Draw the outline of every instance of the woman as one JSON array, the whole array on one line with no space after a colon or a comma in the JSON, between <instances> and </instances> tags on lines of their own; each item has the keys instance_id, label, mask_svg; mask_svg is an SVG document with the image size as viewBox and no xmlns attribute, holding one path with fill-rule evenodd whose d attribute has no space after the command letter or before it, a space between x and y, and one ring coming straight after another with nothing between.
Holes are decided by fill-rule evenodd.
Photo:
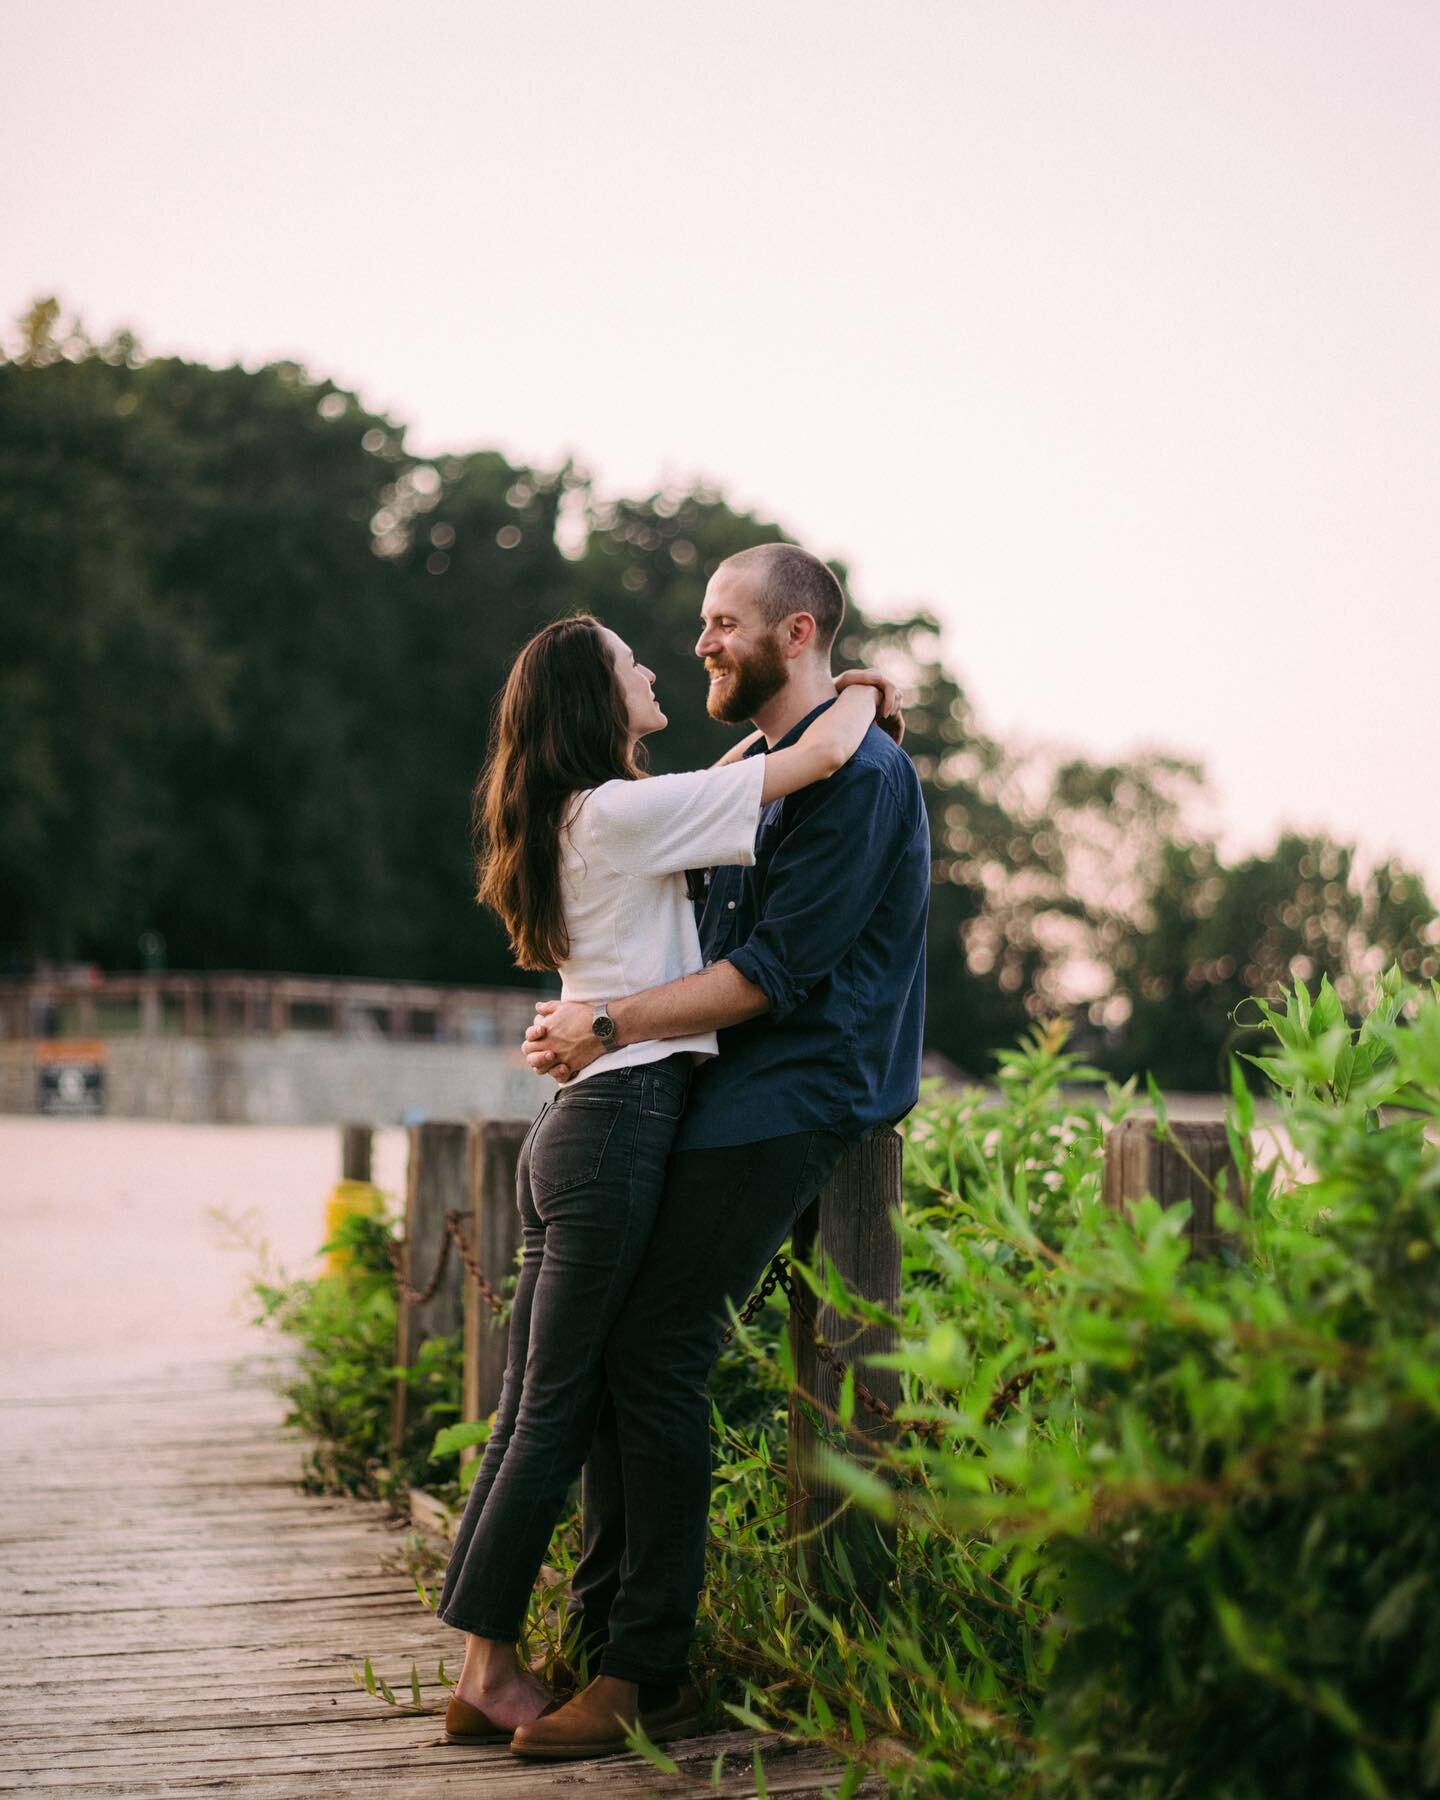
<instances>
[{"instance_id":1,"label":"woman","mask_svg":"<svg viewBox=\"0 0 1440 1800\"><path fill-rule=\"evenodd\" d=\"M640 740L668 723L653 694L654 677L615 633L584 615L545 627L518 654L499 702L488 763L476 796L481 835L478 898L501 917L520 967L560 972L566 998L614 999L694 973L702 963L683 871L702 866L752 863L760 806L832 774L853 755L880 709L893 710L894 692L876 676L858 677L789 749L744 759L741 745L708 771L645 778ZM650 1231L694 1060L718 1053L714 1033L631 1044L601 1056L548 1101L523 1144L516 1171L525 1247L511 1319L507 1369L495 1421L448 1567L437 1614L466 1635L465 1659L446 1717L447 1735L470 1742L500 1741L548 1708L551 1696L516 1653L526 1606L557 1519L587 1453L603 1380L603 1348L631 1284Z\"/></svg>"}]
</instances>

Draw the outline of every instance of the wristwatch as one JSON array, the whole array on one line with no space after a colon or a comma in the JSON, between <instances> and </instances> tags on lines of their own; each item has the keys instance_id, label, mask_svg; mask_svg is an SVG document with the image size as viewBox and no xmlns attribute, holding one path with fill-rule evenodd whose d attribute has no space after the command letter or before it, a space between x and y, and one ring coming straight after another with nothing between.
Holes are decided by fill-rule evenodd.
<instances>
[{"instance_id":1,"label":"wristwatch","mask_svg":"<svg viewBox=\"0 0 1440 1800\"><path fill-rule=\"evenodd\" d=\"M593 1033L607 1049L613 1044L616 1034L616 1024L607 1011L608 1002L599 1002L594 1005L592 1024Z\"/></svg>"}]
</instances>

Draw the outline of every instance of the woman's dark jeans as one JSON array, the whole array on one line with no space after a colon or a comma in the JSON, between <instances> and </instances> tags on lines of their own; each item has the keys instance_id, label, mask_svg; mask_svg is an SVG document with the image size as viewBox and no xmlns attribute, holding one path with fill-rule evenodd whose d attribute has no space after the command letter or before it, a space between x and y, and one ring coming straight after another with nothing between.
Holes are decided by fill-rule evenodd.
<instances>
[{"instance_id":1,"label":"woman's dark jeans","mask_svg":"<svg viewBox=\"0 0 1440 1800\"><path fill-rule=\"evenodd\" d=\"M475 1635L514 1643L554 1528L588 1452L604 1385L604 1350L646 1248L662 1191L666 1162L685 1104L692 1058L681 1054L650 1064L604 1072L563 1089L547 1104L526 1138L517 1165L517 1198L523 1224L524 1252L511 1320L506 1374L492 1432L473 1484L443 1586L437 1614L446 1624Z\"/></svg>"},{"instance_id":2,"label":"woman's dark jeans","mask_svg":"<svg viewBox=\"0 0 1440 1800\"><path fill-rule=\"evenodd\" d=\"M801 1214L823 1189L847 1145L828 1130L815 1130L733 1147L679 1151L671 1157L661 1204L640 1267L605 1351L608 1390L584 1472L584 1552L570 1587L582 1648L598 1657L602 1673L662 1689L684 1680L704 1567L711 1488L711 1412L706 1387L728 1317L727 1302L741 1305Z\"/></svg>"}]
</instances>

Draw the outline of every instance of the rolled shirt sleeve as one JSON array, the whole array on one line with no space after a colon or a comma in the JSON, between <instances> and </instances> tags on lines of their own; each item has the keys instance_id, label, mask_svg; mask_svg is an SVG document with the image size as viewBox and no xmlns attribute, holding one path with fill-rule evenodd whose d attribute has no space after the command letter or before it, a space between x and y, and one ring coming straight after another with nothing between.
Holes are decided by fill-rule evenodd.
<instances>
[{"instance_id":1,"label":"rolled shirt sleeve","mask_svg":"<svg viewBox=\"0 0 1440 1800\"><path fill-rule=\"evenodd\" d=\"M583 848L598 855L623 875L677 874L693 868L734 864L752 866L765 772L763 756L755 756L721 767L632 781L614 780L593 790L579 810L571 835L579 835Z\"/></svg>"},{"instance_id":2,"label":"rolled shirt sleeve","mask_svg":"<svg viewBox=\"0 0 1440 1800\"><path fill-rule=\"evenodd\" d=\"M768 867L761 896L761 919L745 943L725 957L767 997L772 1018L781 1020L801 1006L813 988L838 967L884 894L900 854L916 827L906 797L897 792L882 767L851 763L837 775L804 791L805 813L787 833Z\"/></svg>"}]
</instances>

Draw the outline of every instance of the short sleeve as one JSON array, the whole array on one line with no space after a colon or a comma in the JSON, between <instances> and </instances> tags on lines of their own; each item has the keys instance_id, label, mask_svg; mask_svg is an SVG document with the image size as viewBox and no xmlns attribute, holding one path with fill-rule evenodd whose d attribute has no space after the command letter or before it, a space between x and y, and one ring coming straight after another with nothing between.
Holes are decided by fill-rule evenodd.
<instances>
[{"instance_id":1,"label":"short sleeve","mask_svg":"<svg viewBox=\"0 0 1440 1800\"><path fill-rule=\"evenodd\" d=\"M704 770L632 781L612 780L593 790L579 812L571 832L618 871L626 875L673 874L694 868L732 864L752 866L765 772L763 755L752 755L735 763Z\"/></svg>"}]
</instances>

